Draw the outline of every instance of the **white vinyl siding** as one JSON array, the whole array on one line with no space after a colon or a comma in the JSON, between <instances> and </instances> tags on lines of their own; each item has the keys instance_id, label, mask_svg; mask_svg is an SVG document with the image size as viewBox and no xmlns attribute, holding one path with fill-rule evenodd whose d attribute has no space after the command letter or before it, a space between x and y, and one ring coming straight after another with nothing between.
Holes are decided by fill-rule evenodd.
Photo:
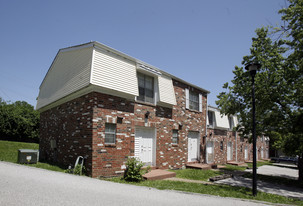
<instances>
[{"instance_id":1,"label":"white vinyl siding","mask_svg":"<svg viewBox=\"0 0 303 206\"><path fill-rule=\"evenodd\" d=\"M185 88L186 104L186 109L189 109L189 89Z\"/></svg>"},{"instance_id":2,"label":"white vinyl siding","mask_svg":"<svg viewBox=\"0 0 303 206\"><path fill-rule=\"evenodd\" d=\"M237 116L233 116L234 126L237 127L238 123L238 121Z\"/></svg>"},{"instance_id":3,"label":"white vinyl siding","mask_svg":"<svg viewBox=\"0 0 303 206\"><path fill-rule=\"evenodd\" d=\"M162 75L158 77L159 93L160 100L159 98L160 103L162 103L172 105L176 105L176 99L173 84L172 80L170 77Z\"/></svg>"},{"instance_id":4,"label":"white vinyl siding","mask_svg":"<svg viewBox=\"0 0 303 206\"><path fill-rule=\"evenodd\" d=\"M138 86L136 72L136 64L133 62L117 55L103 50L98 48L95 48L93 64L92 73L91 83L98 86L108 89L113 90L135 96L138 96Z\"/></svg>"},{"instance_id":5,"label":"white vinyl siding","mask_svg":"<svg viewBox=\"0 0 303 206\"><path fill-rule=\"evenodd\" d=\"M219 111L215 111L216 127L220 128L229 129L229 124L228 117L225 115L221 116L220 112Z\"/></svg>"},{"instance_id":6,"label":"white vinyl siding","mask_svg":"<svg viewBox=\"0 0 303 206\"><path fill-rule=\"evenodd\" d=\"M59 51L44 80L40 87L39 95L37 103L37 109L39 109L76 91L77 91L86 86L89 85L90 77L90 73L92 58L92 48L86 48L82 49L68 51Z\"/></svg>"},{"instance_id":7,"label":"white vinyl siding","mask_svg":"<svg viewBox=\"0 0 303 206\"><path fill-rule=\"evenodd\" d=\"M199 111L202 112L202 94L199 94Z\"/></svg>"}]
</instances>

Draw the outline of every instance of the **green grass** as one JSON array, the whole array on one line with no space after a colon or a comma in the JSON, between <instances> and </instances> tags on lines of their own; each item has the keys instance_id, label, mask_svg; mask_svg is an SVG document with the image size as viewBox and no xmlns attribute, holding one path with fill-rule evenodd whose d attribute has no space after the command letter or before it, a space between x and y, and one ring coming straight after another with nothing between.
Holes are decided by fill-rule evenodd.
<instances>
[{"instance_id":1,"label":"green grass","mask_svg":"<svg viewBox=\"0 0 303 206\"><path fill-rule=\"evenodd\" d=\"M125 181L120 178L113 178L109 179L105 179L114 182L130 184L141 186L145 186L155 188L162 190L173 190L189 192L196 193L213 195L225 197L229 197L246 199L262 201L274 203L286 204L301 205L303 206L303 201L298 200L272 194L262 192L258 192L258 194L256 197L252 196L252 192L251 189L242 187L237 187L225 185L207 185L196 183L181 182L164 180L150 181L144 181L137 183L130 183Z\"/></svg>"},{"instance_id":2,"label":"green grass","mask_svg":"<svg viewBox=\"0 0 303 206\"><path fill-rule=\"evenodd\" d=\"M260 167L264 165L273 165L273 163L269 161L266 161L262 162L257 162L257 167ZM248 167L251 168L253 167L253 163L247 163Z\"/></svg>"},{"instance_id":3,"label":"green grass","mask_svg":"<svg viewBox=\"0 0 303 206\"><path fill-rule=\"evenodd\" d=\"M225 168L219 169L223 171L225 170L230 171L243 171L247 168L242 166L230 165L226 164L225 166L224 164Z\"/></svg>"},{"instance_id":4,"label":"green grass","mask_svg":"<svg viewBox=\"0 0 303 206\"><path fill-rule=\"evenodd\" d=\"M176 177L179 178L189 179L196 180L209 181L207 180L211 177L217 176L223 174L223 172L211 170L207 170L189 169L185 169L181 170L181 169L179 170L171 170L171 171L176 173Z\"/></svg>"},{"instance_id":5,"label":"green grass","mask_svg":"<svg viewBox=\"0 0 303 206\"><path fill-rule=\"evenodd\" d=\"M10 162L17 163L18 159L18 149L35 149L35 150L39 149L39 144L33 143L14 142L8 141L0 141L0 161L5 161Z\"/></svg>"},{"instance_id":6,"label":"green grass","mask_svg":"<svg viewBox=\"0 0 303 206\"><path fill-rule=\"evenodd\" d=\"M39 148L39 144L33 143L16 142L8 141L0 141L0 161L4 161L8 162L17 163L18 159L18 149L31 149L38 150ZM64 169L59 167L55 165L52 165L48 163L39 162L36 164L28 164L28 166L30 166L45 169L55 171L64 172Z\"/></svg>"}]
</instances>

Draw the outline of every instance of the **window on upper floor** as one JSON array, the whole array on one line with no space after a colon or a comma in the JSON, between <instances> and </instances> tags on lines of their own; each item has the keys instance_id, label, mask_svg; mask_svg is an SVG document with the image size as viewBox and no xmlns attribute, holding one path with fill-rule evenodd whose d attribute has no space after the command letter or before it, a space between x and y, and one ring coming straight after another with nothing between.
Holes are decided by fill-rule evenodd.
<instances>
[{"instance_id":1,"label":"window on upper floor","mask_svg":"<svg viewBox=\"0 0 303 206\"><path fill-rule=\"evenodd\" d=\"M195 110L199 111L199 94L191 91L189 91L189 109Z\"/></svg>"},{"instance_id":2,"label":"window on upper floor","mask_svg":"<svg viewBox=\"0 0 303 206\"><path fill-rule=\"evenodd\" d=\"M115 144L116 138L116 124L106 123L105 126L105 144Z\"/></svg>"},{"instance_id":3,"label":"window on upper floor","mask_svg":"<svg viewBox=\"0 0 303 206\"><path fill-rule=\"evenodd\" d=\"M139 93L139 97L138 95L137 100L154 104L154 78L150 76L141 73L137 73L138 79Z\"/></svg>"},{"instance_id":4,"label":"window on upper floor","mask_svg":"<svg viewBox=\"0 0 303 206\"><path fill-rule=\"evenodd\" d=\"M210 127L214 127L214 112L210 111L208 111L208 126Z\"/></svg>"},{"instance_id":5,"label":"window on upper floor","mask_svg":"<svg viewBox=\"0 0 303 206\"><path fill-rule=\"evenodd\" d=\"M229 125L229 129L232 130L233 130L234 126L234 121L232 116L230 116L228 117Z\"/></svg>"},{"instance_id":6,"label":"window on upper floor","mask_svg":"<svg viewBox=\"0 0 303 206\"><path fill-rule=\"evenodd\" d=\"M185 89L186 99L186 109L194 110L197 111L202 112L202 94L194 91L187 88Z\"/></svg>"}]
</instances>

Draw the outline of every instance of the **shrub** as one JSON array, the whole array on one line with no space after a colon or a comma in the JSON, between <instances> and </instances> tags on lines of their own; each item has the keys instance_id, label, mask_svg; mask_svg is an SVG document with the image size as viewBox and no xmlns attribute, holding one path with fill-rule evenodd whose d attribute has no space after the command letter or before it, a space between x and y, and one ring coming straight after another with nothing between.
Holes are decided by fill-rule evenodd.
<instances>
[{"instance_id":1,"label":"shrub","mask_svg":"<svg viewBox=\"0 0 303 206\"><path fill-rule=\"evenodd\" d=\"M132 182L138 182L143 180L143 179L142 175L149 170L149 166L146 170L142 170L142 168L144 165L142 162L137 159L133 157L129 158L128 159L126 165L126 169L124 173L124 180Z\"/></svg>"}]
</instances>

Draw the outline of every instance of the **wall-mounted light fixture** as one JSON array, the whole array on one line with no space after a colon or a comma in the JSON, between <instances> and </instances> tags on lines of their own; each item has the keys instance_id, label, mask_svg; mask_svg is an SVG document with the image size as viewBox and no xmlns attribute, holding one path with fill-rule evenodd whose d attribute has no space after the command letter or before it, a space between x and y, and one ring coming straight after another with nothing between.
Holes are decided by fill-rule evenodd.
<instances>
[{"instance_id":1,"label":"wall-mounted light fixture","mask_svg":"<svg viewBox=\"0 0 303 206\"><path fill-rule=\"evenodd\" d=\"M150 112L148 110L145 114L145 118L148 118L150 114Z\"/></svg>"},{"instance_id":2,"label":"wall-mounted light fixture","mask_svg":"<svg viewBox=\"0 0 303 206\"><path fill-rule=\"evenodd\" d=\"M181 124L179 124L179 130L182 130L183 125Z\"/></svg>"}]
</instances>

